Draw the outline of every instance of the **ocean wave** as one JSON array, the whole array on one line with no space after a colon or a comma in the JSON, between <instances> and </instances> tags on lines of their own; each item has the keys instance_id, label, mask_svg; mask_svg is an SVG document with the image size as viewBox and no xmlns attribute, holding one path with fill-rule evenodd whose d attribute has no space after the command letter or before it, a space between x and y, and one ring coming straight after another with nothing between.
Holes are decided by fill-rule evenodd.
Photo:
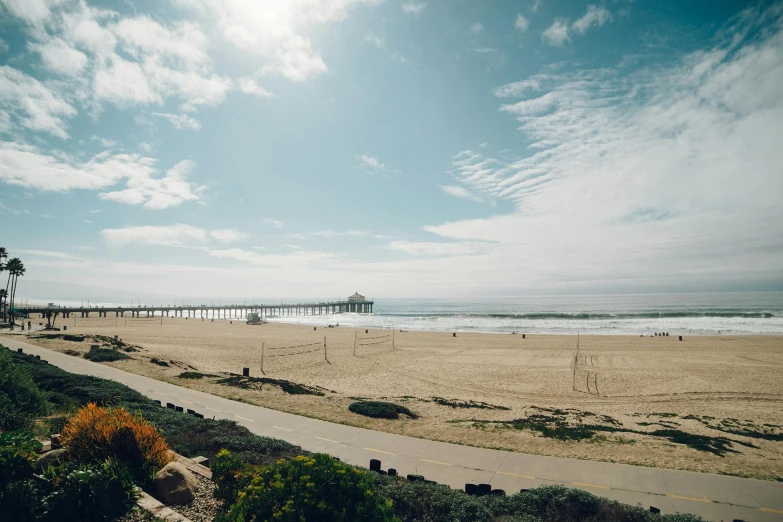
<instances>
[{"instance_id":1,"label":"ocean wave","mask_svg":"<svg viewBox=\"0 0 783 522\"><path fill-rule=\"evenodd\" d=\"M513 314L513 313L386 313L378 313L388 317L425 318L478 318L503 319L548 320L617 320L669 318L728 318L767 319L779 316L767 311L756 312L738 311L728 310L726 311L686 311L664 312L616 313L550 313L546 312Z\"/></svg>"}]
</instances>

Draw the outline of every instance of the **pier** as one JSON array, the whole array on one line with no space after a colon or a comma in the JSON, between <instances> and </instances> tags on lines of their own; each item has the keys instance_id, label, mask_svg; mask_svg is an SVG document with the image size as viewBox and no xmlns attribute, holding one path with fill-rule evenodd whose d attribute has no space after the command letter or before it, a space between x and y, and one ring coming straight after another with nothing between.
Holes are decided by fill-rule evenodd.
<instances>
[{"instance_id":1,"label":"pier","mask_svg":"<svg viewBox=\"0 0 783 522\"><path fill-rule=\"evenodd\" d=\"M245 319L248 313L258 313L261 318L285 316L335 314L344 313L372 313L374 301L350 299L345 301L287 304L248 304L180 306L175 305L157 306L140 305L135 307L36 306L15 308L16 314L59 314L64 318L70 318L73 313L83 318L92 316L103 317L131 317L180 317L212 319Z\"/></svg>"}]
</instances>

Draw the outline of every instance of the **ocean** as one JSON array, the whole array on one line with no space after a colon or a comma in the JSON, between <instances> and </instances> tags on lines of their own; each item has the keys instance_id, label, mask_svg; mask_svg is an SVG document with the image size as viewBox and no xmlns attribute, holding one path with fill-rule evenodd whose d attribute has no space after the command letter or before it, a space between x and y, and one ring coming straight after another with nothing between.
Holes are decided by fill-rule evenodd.
<instances>
[{"instance_id":1,"label":"ocean","mask_svg":"<svg viewBox=\"0 0 783 522\"><path fill-rule=\"evenodd\" d=\"M447 331L557 334L652 335L657 332L667 332L671 335L783 335L783 292L738 292L731 293L549 296L463 300L419 299L375 299L374 314L343 314L316 316L292 316L268 317L270 321L319 325L336 324L352 327Z\"/></svg>"},{"instance_id":2,"label":"ocean","mask_svg":"<svg viewBox=\"0 0 783 522\"><path fill-rule=\"evenodd\" d=\"M783 292L737 292L725 293L550 296L480 299L374 299L374 313L267 317L271 321L324 326L337 323L350 327L443 331L558 334L639 335L652 335L657 332L667 332L671 335L783 335ZM301 299L277 299L264 301L269 304L320 301ZM80 301L54 301L55 305L79 305ZM91 302L92 307L118 306L108 302ZM204 300L186 300L185 304L200 305ZM232 302L224 299L221 304ZM151 305L165 303L145 303Z\"/></svg>"}]
</instances>

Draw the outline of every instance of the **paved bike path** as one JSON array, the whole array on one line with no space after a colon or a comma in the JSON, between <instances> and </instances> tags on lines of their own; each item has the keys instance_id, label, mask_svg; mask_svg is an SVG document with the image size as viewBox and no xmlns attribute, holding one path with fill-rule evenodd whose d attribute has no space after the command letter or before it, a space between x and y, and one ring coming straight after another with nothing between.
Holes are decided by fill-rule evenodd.
<instances>
[{"instance_id":1,"label":"paved bike path","mask_svg":"<svg viewBox=\"0 0 783 522\"><path fill-rule=\"evenodd\" d=\"M358 428L299 416L231 400L175 385L3 337L0 342L13 350L22 349L70 372L96 376L120 382L155 400L172 403L217 419L232 419L257 434L283 439L310 451L328 453L350 464L368 466L370 459L381 459L383 469L394 468L402 475L419 474L428 479L460 489L467 483L488 483L511 494L521 489L550 484L560 484L585 490L597 495L642 507L656 506L663 513L693 513L710 520L733 520L783 522L783 483L719 475L545 456L531 455L445 443Z\"/></svg>"}]
</instances>

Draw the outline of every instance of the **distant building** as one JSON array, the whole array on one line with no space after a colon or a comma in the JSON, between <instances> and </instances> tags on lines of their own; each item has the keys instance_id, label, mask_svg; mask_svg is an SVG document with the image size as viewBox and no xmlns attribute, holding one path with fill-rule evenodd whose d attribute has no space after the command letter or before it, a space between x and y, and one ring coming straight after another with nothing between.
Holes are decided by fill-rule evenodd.
<instances>
[{"instance_id":1,"label":"distant building","mask_svg":"<svg viewBox=\"0 0 783 522\"><path fill-rule=\"evenodd\" d=\"M365 296L361 295L357 292L352 295L348 297L348 301L351 302L364 302L365 300Z\"/></svg>"}]
</instances>

